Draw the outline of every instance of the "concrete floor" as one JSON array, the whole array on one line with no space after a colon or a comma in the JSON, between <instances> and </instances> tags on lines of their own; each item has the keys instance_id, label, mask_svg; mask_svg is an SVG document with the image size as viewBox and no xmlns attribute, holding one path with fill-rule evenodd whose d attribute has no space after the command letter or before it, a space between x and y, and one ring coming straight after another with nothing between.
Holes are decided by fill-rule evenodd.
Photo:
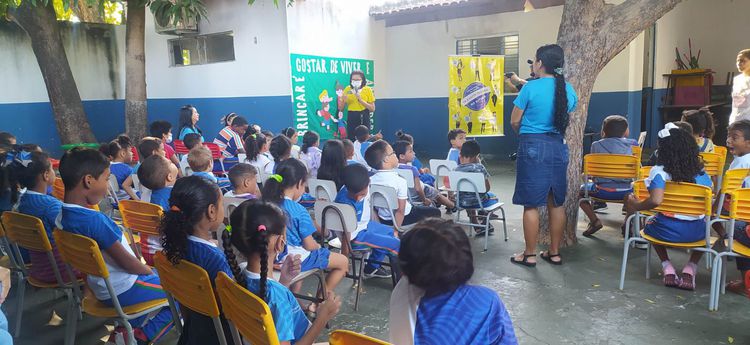
<instances>
[{"instance_id":1,"label":"concrete floor","mask_svg":"<svg viewBox=\"0 0 750 345\"><path fill-rule=\"evenodd\" d=\"M523 248L523 237L521 223L521 208L510 204L515 176L513 164L490 164L493 189L507 206L509 242L502 241L501 225L496 222L496 234L490 237L489 252L481 253L481 239L475 239L475 273L472 282L497 290L512 317L519 344L750 344L748 299L731 293L722 296L718 313L707 311L710 274L703 265L697 279L698 290L690 292L662 287L658 275L647 281L644 277L645 251L632 251L624 292L617 289L623 242L619 229L622 218L619 205L610 205L607 213L601 215L606 227L593 238L580 237L577 246L561 250L566 264L559 267L540 262L535 269L510 264L509 257ZM353 310L354 292L350 281L344 280L336 291L345 298L340 313L330 324L332 329L348 329L387 340L388 304L391 288L389 280L369 280L365 282L358 313ZM65 326L47 326L52 308L64 313L64 299L55 299L52 293L28 288L22 335L15 343L40 345L61 344ZM84 316L78 327L77 344L99 344L108 332L104 325L105 320ZM11 291L8 301L2 307L14 325L16 306L15 291ZM684 251L672 251L673 261L680 266L688 259ZM175 344L177 336L172 332L159 344ZM738 277L733 263L729 263L729 279ZM659 272L655 255L652 261L652 272ZM582 215L579 229L585 228L585 220ZM325 341L327 337L323 336L318 340Z\"/></svg>"}]
</instances>

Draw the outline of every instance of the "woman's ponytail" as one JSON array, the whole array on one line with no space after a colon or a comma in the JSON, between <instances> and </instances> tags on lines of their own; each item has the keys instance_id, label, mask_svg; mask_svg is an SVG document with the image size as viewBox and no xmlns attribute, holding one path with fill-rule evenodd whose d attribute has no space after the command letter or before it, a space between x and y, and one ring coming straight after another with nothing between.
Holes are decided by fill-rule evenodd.
<instances>
[{"instance_id":1,"label":"woman's ponytail","mask_svg":"<svg viewBox=\"0 0 750 345\"><path fill-rule=\"evenodd\" d=\"M295 186L307 177L307 169L304 163L294 158L290 158L280 163L275 166L275 174L271 175L263 185L261 193L264 200L274 203L279 204L283 201L284 195L284 190Z\"/></svg>"},{"instance_id":2,"label":"woman's ponytail","mask_svg":"<svg viewBox=\"0 0 750 345\"><path fill-rule=\"evenodd\" d=\"M568 101L565 78L563 74L564 58L564 51L559 45L553 44L548 44L537 49L536 54L537 61L541 61L546 73L553 75L555 79L554 104L554 119L553 123L555 128L561 135L565 135L566 130L569 124Z\"/></svg>"},{"instance_id":3,"label":"woman's ponytail","mask_svg":"<svg viewBox=\"0 0 750 345\"><path fill-rule=\"evenodd\" d=\"M261 268L260 272L259 291L259 296L264 300L266 299L267 291L268 260L268 242L266 234L267 231L263 225L264 230L258 231L257 240L257 244L259 248L260 256L260 264Z\"/></svg>"}]
</instances>

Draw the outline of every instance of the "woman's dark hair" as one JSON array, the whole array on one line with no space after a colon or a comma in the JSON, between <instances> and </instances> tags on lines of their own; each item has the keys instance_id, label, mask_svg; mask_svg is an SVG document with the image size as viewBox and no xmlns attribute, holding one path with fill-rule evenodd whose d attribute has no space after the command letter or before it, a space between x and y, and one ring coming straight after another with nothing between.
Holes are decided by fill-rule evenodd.
<instances>
[{"instance_id":1,"label":"woman's dark hair","mask_svg":"<svg viewBox=\"0 0 750 345\"><path fill-rule=\"evenodd\" d=\"M307 131L303 136L303 144L300 151L303 153L307 153L308 149L318 143L320 139L319 135L316 132L312 131Z\"/></svg>"},{"instance_id":2,"label":"woman's dark hair","mask_svg":"<svg viewBox=\"0 0 750 345\"><path fill-rule=\"evenodd\" d=\"M258 156L261 152L261 149L266 143L267 138L263 135L259 133L245 137L244 146L246 151L247 159L251 161L256 160Z\"/></svg>"},{"instance_id":3,"label":"woman's dark hair","mask_svg":"<svg viewBox=\"0 0 750 345\"><path fill-rule=\"evenodd\" d=\"M283 135L278 135L272 139L269 148L269 153L273 156L275 164L279 164L283 160L289 157L291 152L292 145L290 139Z\"/></svg>"},{"instance_id":4,"label":"woman's dark hair","mask_svg":"<svg viewBox=\"0 0 750 345\"><path fill-rule=\"evenodd\" d=\"M319 179L332 181L335 183L337 190L341 188L343 184L342 178L342 174L347 164L347 160L342 141L335 139L331 139L326 142L322 151L320 166L318 170L317 177Z\"/></svg>"},{"instance_id":5,"label":"woman's dark hair","mask_svg":"<svg viewBox=\"0 0 750 345\"><path fill-rule=\"evenodd\" d=\"M15 203L18 199L19 195L18 185L23 188L27 188L32 189L36 187L38 176L49 170L51 164L47 153L35 151L31 152L23 149L20 145L16 145L11 149L5 152L0 152L0 161L4 166L5 171L0 178L1 180L6 179L7 185L0 181L0 192L5 192L9 187L11 195L11 203Z\"/></svg>"},{"instance_id":6,"label":"woman's dark hair","mask_svg":"<svg viewBox=\"0 0 750 345\"><path fill-rule=\"evenodd\" d=\"M397 141L405 141L411 144L412 145L414 145L414 141L413 136L403 131L404 130L400 130L395 133L395 134Z\"/></svg>"},{"instance_id":7,"label":"woman's dark hair","mask_svg":"<svg viewBox=\"0 0 750 345\"><path fill-rule=\"evenodd\" d=\"M268 180L263 184L262 193L263 200L279 204L284 200L284 190L294 187L306 179L308 171L305 164L297 159L291 158L283 161L275 166L275 174L268 178Z\"/></svg>"},{"instance_id":8,"label":"woman's dark hair","mask_svg":"<svg viewBox=\"0 0 750 345\"><path fill-rule=\"evenodd\" d=\"M424 290L426 297L436 296L454 290L469 281L474 272L473 257L469 240L463 229L452 221L438 218L430 218L417 223L414 228L402 236L398 257L401 270L408 278L410 283Z\"/></svg>"},{"instance_id":9,"label":"woman's dark hair","mask_svg":"<svg viewBox=\"0 0 750 345\"><path fill-rule=\"evenodd\" d=\"M247 119L242 116L235 116L231 122L231 126L233 127L236 127L249 126L249 121L248 123Z\"/></svg>"},{"instance_id":10,"label":"woman's dark hair","mask_svg":"<svg viewBox=\"0 0 750 345\"><path fill-rule=\"evenodd\" d=\"M0 132L0 145L7 146L11 146L13 145L12 140L13 142L16 138L12 133L6 132Z\"/></svg>"},{"instance_id":11,"label":"woman's dark hair","mask_svg":"<svg viewBox=\"0 0 750 345\"><path fill-rule=\"evenodd\" d=\"M565 78L562 72L564 64L564 50L558 45L554 44L550 44L539 47L536 52L536 59L542 63L547 73L553 75L555 79L554 110L554 126L561 135L565 135L566 130L569 124L568 102Z\"/></svg>"},{"instance_id":12,"label":"woman's dark hair","mask_svg":"<svg viewBox=\"0 0 750 345\"><path fill-rule=\"evenodd\" d=\"M360 75L362 79L362 83L360 87L360 89L365 88L363 87L367 86L367 79L363 71L359 70L355 70L351 72L350 76L350 80L349 85L351 86L352 81L352 77L355 75Z\"/></svg>"},{"instance_id":13,"label":"woman's dark hair","mask_svg":"<svg viewBox=\"0 0 750 345\"><path fill-rule=\"evenodd\" d=\"M682 120L691 124L694 135L698 135L708 139L712 138L715 132L713 117L713 113L706 107L695 110L687 110L682 112Z\"/></svg>"},{"instance_id":14,"label":"woman's dark hair","mask_svg":"<svg viewBox=\"0 0 750 345\"><path fill-rule=\"evenodd\" d=\"M181 133L184 128L190 128L202 134L202 130L197 125L193 125L192 120L192 115L195 107L191 105L184 105L180 110L179 123L179 127L178 136L180 132Z\"/></svg>"},{"instance_id":15,"label":"woman's dark hair","mask_svg":"<svg viewBox=\"0 0 750 345\"><path fill-rule=\"evenodd\" d=\"M207 214L210 205L218 205L221 195L217 185L199 176L187 176L177 180L171 192L169 199L170 209L164 211L164 215L159 226L162 244L165 255L172 264L176 264L185 257L188 243L188 236L192 235L196 224L200 222Z\"/></svg>"},{"instance_id":16,"label":"woman's dark hair","mask_svg":"<svg viewBox=\"0 0 750 345\"><path fill-rule=\"evenodd\" d=\"M292 127L288 127L283 130L282 130L281 134L282 134L291 140L296 133L296 130Z\"/></svg>"},{"instance_id":17,"label":"woman's dark hair","mask_svg":"<svg viewBox=\"0 0 750 345\"><path fill-rule=\"evenodd\" d=\"M703 171L704 165L699 155L699 149L692 134L680 129L669 129L670 136L658 139L658 150L657 165L664 165L664 171L671 175L671 181L695 183L695 177Z\"/></svg>"},{"instance_id":18,"label":"woman's dark hair","mask_svg":"<svg viewBox=\"0 0 750 345\"><path fill-rule=\"evenodd\" d=\"M247 286L246 278L238 264L233 248L234 247L249 260L254 254L259 254L261 270L260 275L259 293L257 295L265 301L267 297L268 255L268 236L273 235L282 236L286 229L286 219L282 210L276 205L258 200L247 200L240 204L232 213L230 217L231 234L229 230L222 231L222 238L224 251L236 282L243 287Z\"/></svg>"}]
</instances>

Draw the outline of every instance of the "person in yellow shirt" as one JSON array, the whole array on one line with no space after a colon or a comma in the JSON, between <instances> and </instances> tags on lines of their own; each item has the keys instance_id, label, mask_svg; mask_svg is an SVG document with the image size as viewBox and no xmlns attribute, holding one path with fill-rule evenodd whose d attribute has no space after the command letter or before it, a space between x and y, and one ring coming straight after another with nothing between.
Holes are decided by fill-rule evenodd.
<instances>
[{"instance_id":1,"label":"person in yellow shirt","mask_svg":"<svg viewBox=\"0 0 750 345\"><path fill-rule=\"evenodd\" d=\"M371 87L367 86L367 81L363 72L359 70L355 70L350 75L350 85L343 90L344 105L339 109L342 113L344 109L348 109L347 133L354 133L355 128L360 125L364 125L371 129L370 120L370 113L375 111L375 98L374 93Z\"/></svg>"}]
</instances>

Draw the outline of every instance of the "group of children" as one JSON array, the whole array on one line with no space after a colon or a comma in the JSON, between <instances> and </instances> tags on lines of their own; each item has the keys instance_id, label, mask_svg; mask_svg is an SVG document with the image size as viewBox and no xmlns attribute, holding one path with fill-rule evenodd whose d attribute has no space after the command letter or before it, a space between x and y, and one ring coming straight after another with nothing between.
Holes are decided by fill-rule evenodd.
<instances>
[{"instance_id":1,"label":"group of children","mask_svg":"<svg viewBox=\"0 0 750 345\"><path fill-rule=\"evenodd\" d=\"M626 216L638 211L654 209L662 203L667 181L686 182L712 187L717 181L706 174L703 161L699 154L703 152L714 152L715 147L711 139L714 132L713 115L707 108L684 111L681 121L667 124L658 134L658 146L648 163L651 167L649 175L644 180L650 196L641 202L634 197L630 180L603 178L596 178L581 187L588 189L588 195L597 199L624 203ZM706 235L705 227L708 220L703 216L660 213L646 223L644 233L661 241L683 243L702 241ZM602 139L591 144L591 153L631 155L636 142L627 138L629 134L627 120L618 114L606 117L602 126ZM670 259L665 246L654 244L654 248L661 261L663 272L663 282L665 286L694 291L698 262L704 252L693 251L688 262L678 275ZM750 120L739 120L729 125L726 144L728 152L734 157L728 169L750 169ZM729 284L729 289L747 295L750 284L750 260L738 258L737 264L744 281L736 281ZM590 221L583 235L591 236L603 227L591 204L585 200L580 206ZM750 246L750 228L743 222L737 222L734 231L734 240ZM719 237L713 249L723 251L727 232L720 223L715 223L714 229ZM715 205L717 214L728 214L729 195L723 205ZM622 230L624 236L625 227L623 223ZM742 186L750 186L746 181Z\"/></svg>"},{"instance_id":2,"label":"group of children","mask_svg":"<svg viewBox=\"0 0 750 345\"><path fill-rule=\"evenodd\" d=\"M273 315L281 343L312 344L328 321L338 313L342 301L333 291L349 270L348 258L320 245L316 239L325 235L305 208L306 182L311 176L335 181L339 190L334 201L350 205L357 211L357 230L351 234L352 245L373 250L364 273L369 277L389 277L394 274L411 278L412 285L425 291L421 304L430 301L451 304L451 309L432 310L420 318L421 325L411 335L427 339L438 331L429 327L430 319L444 317L455 318L463 300L478 298L489 303L482 313L491 316L492 323L480 323L473 331L503 343L516 343L510 320L498 296L466 285L474 268L461 276L437 275L432 278L423 268L398 258L418 256L417 252L436 251L448 245L470 254L455 263L456 258L448 253L434 253L430 267L473 267L469 242L462 230L448 221L439 224L429 221L417 224L420 231L409 235L410 245L404 246L392 226L416 223L431 217L440 217L441 211L432 205L456 208L450 199L437 193L430 181L427 169L414 167L413 139L403 134L393 146L377 137L362 136L358 142L363 162L356 159L355 143L330 139L320 151L318 135L304 135L298 159L293 157L295 131L270 137L261 132L247 136L243 143L248 161L235 164L227 171L228 191L224 193L212 172L213 161L199 133L184 133L183 142L190 152L181 159L167 159L171 134L142 138L137 145L139 162L133 162L132 141L124 134L97 149L74 148L65 153L60 162L59 173L65 187L64 201L60 201L49 195L56 176L47 154L40 150L31 152L17 145L2 146L0 150L2 156L0 196L6 211L12 209L41 218L51 241L54 228L88 237L96 241L103 254L117 298L123 307L165 297L156 271L152 269L154 253L162 251L173 264L185 259L204 268L212 280L222 271L266 301ZM141 235L140 251L145 265L114 220L89 206L99 204L110 195L110 175L114 175L123 192L117 197L152 202L164 210L159 239ZM139 344L157 342L174 324L171 313L165 308L131 321ZM315 269L326 270L326 292L323 302L304 305L293 296L302 285L292 279L300 273ZM181 314L186 316L180 343L213 343L217 335L206 319L181 305ZM376 209L373 215L369 189L372 183L395 187L398 195L398 210ZM31 251L32 275L46 281L55 282L47 259ZM112 299L102 277L86 276L87 285L97 299L111 306ZM470 141L460 146L463 164L478 164L479 146ZM409 191L405 181L395 171L400 168L413 170L418 190ZM117 327L108 341L119 344L127 338L124 327ZM245 198L231 214L225 214L224 202ZM387 256L391 256L393 273L380 265ZM273 269L281 270L278 282L271 277ZM483 327L501 326L499 330L486 333ZM305 313L313 313L317 316L311 324ZM264 182L258 179L261 170L268 177ZM62 268L62 262L55 248L55 260ZM150 193L147 200L141 194L145 187ZM187 161L190 171L179 169ZM456 333L454 339L467 339Z\"/></svg>"}]
</instances>

